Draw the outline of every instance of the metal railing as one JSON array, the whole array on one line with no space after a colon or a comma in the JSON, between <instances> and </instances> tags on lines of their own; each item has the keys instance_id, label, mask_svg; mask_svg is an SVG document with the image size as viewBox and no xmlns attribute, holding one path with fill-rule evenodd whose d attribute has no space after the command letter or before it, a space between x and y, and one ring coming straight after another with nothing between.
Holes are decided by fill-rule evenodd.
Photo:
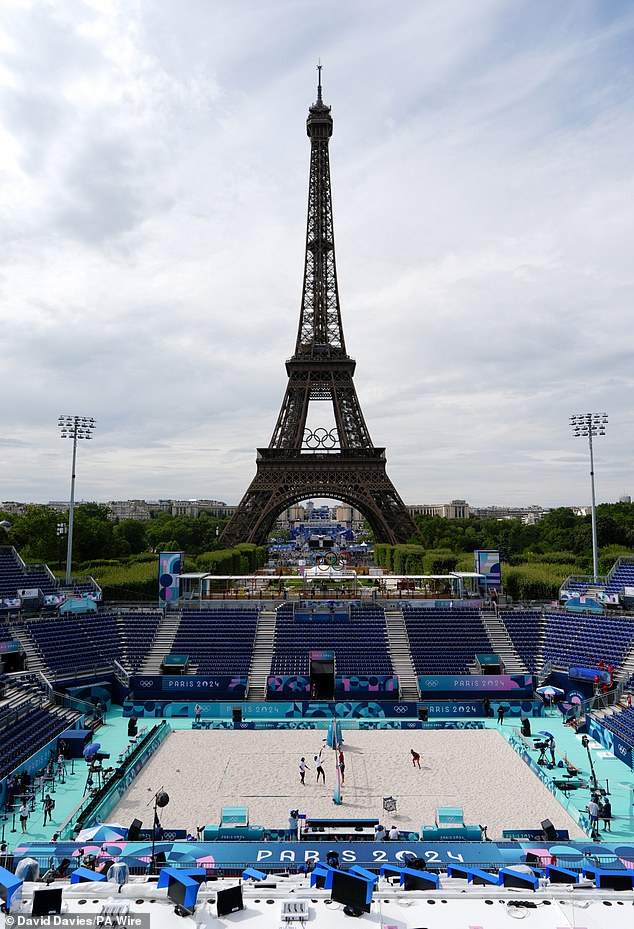
<instances>
[{"instance_id":1,"label":"metal railing","mask_svg":"<svg viewBox=\"0 0 634 929\"><path fill-rule=\"evenodd\" d=\"M539 671L538 670L537 679L540 686L548 679L552 672L554 666L552 660L549 659L544 663Z\"/></svg>"},{"instance_id":2,"label":"metal railing","mask_svg":"<svg viewBox=\"0 0 634 929\"><path fill-rule=\"evenodd\" d=\"M626 688L624 682L617 682L613 689L604 694L602 693L596 694L579 704L584 715L588 712L605 709L619 702Z\"/></svg>"},{"instance_id":3,"label":"metal railing","mask_svg":"<svg viewBox=\"0 0 634 929\"><path fill-rule=\"evenodd\" d=\"M130 685L131 675L116 659L113 659L113 667L115 676L120 683L128 689Z\"/></svg>"}]
</instances>

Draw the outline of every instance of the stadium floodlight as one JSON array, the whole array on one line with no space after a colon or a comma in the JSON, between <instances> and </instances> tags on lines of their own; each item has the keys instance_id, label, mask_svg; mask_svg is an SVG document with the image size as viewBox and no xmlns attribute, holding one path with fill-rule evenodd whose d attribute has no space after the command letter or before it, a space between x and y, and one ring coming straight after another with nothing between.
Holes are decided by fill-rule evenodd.
<instances>
[{"instance_id":1,"label":"stadium floodlight","mask_svg":"<svg viewBox=\"0 0 634 929\"><path fill-rule=\"evenodd\" d=\"M94 418L75 415L59 415L58 424L61 431L61 438L68 438L73 440L70 501L69 510L66 573L65 585L70 586L71 582L74 504L76 459L77 441L83 439L91 439L96 425Z\"/></svg>"},{"instance_id":2,"label":"stadium floodlight","mask_svg":"<svg viewBox=\"0 0 634 929\"><path fill-rule=\"evenodd\" d=\"M589 413L573 414L570 418L570 423L575 437L588 437L590 458L591 498L592 540L593 552L593 580L596 584L598 577L598 555L596 509L594 474L593 437L605 435L608 418L607 413Z\"/></svg>"}]
</instances>

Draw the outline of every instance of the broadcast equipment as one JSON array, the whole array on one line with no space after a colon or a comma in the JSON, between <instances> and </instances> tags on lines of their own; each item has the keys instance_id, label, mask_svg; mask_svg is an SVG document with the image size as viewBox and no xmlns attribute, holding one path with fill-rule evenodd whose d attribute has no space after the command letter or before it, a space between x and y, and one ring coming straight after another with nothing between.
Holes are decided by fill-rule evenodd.
<instances>
[{"instance_id":1,"label":"broadcast equipment","mask_svg":"<svg viewBox=\"0 0 634 929\"><path fill-rule=\"evenodd\" d=\"M364 912L371 912L372 888L371 883L361 878L339 871L332 871L331 901L343 904L345 914L351 916L359 916Z\"/></svg>"},{"instance_id":2,"label":"broadcast equipment","mask_svg":"<svg viewBox=\"0 0 634 929\"><path fill-rule=\"evenodd\" d=\"M546 755L546 751L548 747L548 743L544 741L537 741L533 744L535 749L539 750L539 756L537 762L538 765L544 765L548 764L548 760Z\"/></svg>"},{"instance_id":3,"label":"broadcast equipment","mask_svg":"<svg viewBox=\"0 0 634 929\"><path fill-rule=\"evenodd\" d=\"M51 888L42 890L35 890L33 894L33 899L31 916L36 918L59 914L61 913L62 897L62 888Z\"/></svg>"},{"instance_id":4,"label":"broadcast equipment","mask_svg":"<svg viewBox=\"0 0 634 929\"><path fill-rule=\"evenodd\" d=\"M242 887L239 883L238 885L217 891L216 899L217 907L217 914L219 918L244 909L242 891Z\"/></svg>"}]
</instances>

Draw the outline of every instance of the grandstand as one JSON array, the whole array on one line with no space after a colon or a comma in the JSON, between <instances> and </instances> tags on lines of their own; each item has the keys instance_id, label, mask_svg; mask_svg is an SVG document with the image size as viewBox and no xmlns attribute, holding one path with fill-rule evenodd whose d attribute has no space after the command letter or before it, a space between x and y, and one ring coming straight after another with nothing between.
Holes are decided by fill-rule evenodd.
<instances>
[{"instance_id":1,"label":"grandstand","mask_svg":"<svg viewBox=\"0 0 634 929\"><path fill-rule=\"evenodd\" d=\"M227 674L246 679L252 674L257 639L259 664L272 676L308 676L311 650L333 651L337 675L394 675L403 668L402 653L398 661L392 644L395 638L406 646L405 661L416 675L473 673L475 654L500 652L505 668L539 675L544 667L564 670L575 665L594 667L600 661L613 666L615 680L628 680L634 671L630 653L634 645L634 619L627 614L612 614L608 622L597 614L550 608L500 610L500 615L452 600L428 602L404 599L384 605L380 600L303 608L301 602L262 601L256 604L203 602L200 610L188 606L165 613L159 608L116 609L63 617L43 614L29 617L7 611L0 640L18 640L31 668L41 670L54 681L113 672L115 661L127 674L159 672L163 657L171 652L188 655L188 674ZM45 566L27 567L14 549L0 547L0 587L6 604L28 583L37 584L40 590L55 590L55 579ZM634 564L620 558L608 580L612 590L623 590L634 572ZM270 625L270 641L259 637L266 616Z\"/></svg>"},{"instance_id":2,"label":"grandstand","mask_svg":"<svg viewBox=\"0 0 634 929\"><path fill-rule=\"evenodd\" d=\"M418 675L431 674L467 674L477 652L492 652L492 644L487 635L479 610L457 608L422 608L406 602L402 608L413 660Z\"/></svg>"},{"instance_id":3,"label":"grandstand","mask_svg":"<svg viewBox=\"0 0 634 929\"><path fill-rule=\"evenodd\" d=\"M277 608L277 618L274 651L271 666L271 674L306 675L310 673L310 650L333 650L334 655L338 674L393 674L393 668L387 645L384 609L374 606L353 606L338 618L323 612L297 614L292 605L284 605Z\"/></svg>"},{"instance_id":4,"label":"grandstand","mask_svg":"<svg viewBox=\"0 0 634 929\"><path fill-rule=\"evenodd\" d=\"M46 617L26 620L19 630L18 634L27 647L39 657L45 670L52 679L61 679L79 674L97 674L112 671L115 660L132 673L140 667L154 639L162 614L160 610L139 611L104 611L98 614L87 614L70 616Z\"/></svg>"},{"instance_id":5,"label":"grandstand","mask_svg":"<svg viewBox=\"0 0 634 929\"><path fill-rule=\"evenodd\" d=\"M553 806L547 809L553 823L560 803L576 830L572 835L591 836L581 792L592 782L589 772L572 787L569 781L584 767L585 753L576 734L563 726L567 714L583 707L566 699L563 711L545 721L535 677L565 685L591 703L594 668L613 665L616 698L634 670L634 616L612 612L609 616L550 607L503 609L452 599L186 600L167 609L141 603L136 608L94 605L96 612L53 616L45 603L38 615L26 615L14 606L14 598L28 584L44 592L49 571L24 565L16 552L0 549L0 589L7 602L0 628L4 662L14 671L0 676L0 815L8 826L15 818L16 779L34 779L59 751L60 739L76 742L74 756L82 767L84 742L96 738L105 750L103 785L74 780L74 798L57 823L70 850L75 828L115 809L110 800L121 796L125 815L141 813L139 797L165 779L173 793L188 783L188 755L193 749L198 760L197 788L180 797L166 821L178 838L193 823L179 822L192 810L202 819L217 796L209 797L207 746L223 747L214 762L218 783L255 810L298 803L295 761L287 759L298 744L295 732L269 733L265 744L247 730L238 749L214 735L213 729L324 729L334 712L359 733L343 733L348 751L349 808L368 814L389 797L392 782L402 790L402 839L420 850L424 826L416 821L420 808L431 819L437 804L463 801L476 822L479 808L494 823L502 808L508 812L505 828L515 825L530 838L530 849L544 840L539 827L522 820L522 797L477 801L494 775L485 773L485 759L504 783L503 749L518 758ZM634 712L624 703L607 711L585 708L585 727L593 739L594 767L602 771L598 752L603 747L631 764L634 751ZM563 773L549 775L537 765L534 744L519 731L520 715L557 734ZM407 755L412 739L423 741L423 781L409 763L397 776L391 758L392 745ZM434 744L448 746L461 729L470 733L452 749L466 766L458 784L450 748L434 748L427 728L448 730ZM284 821L254 827L251 836L266 837L269 852L284 838ZM615 808L627 797L627 774L608 769ZM313 814L328 819L334 796L313 798ZM482 674L475 657L500 658L501 673ZM153 768L149 760L175 729L182 731L170 753L157 756ZM200 842L200 857L229 854L228 846ZM616 828L621 843L634 841L632 829L621 815ZM591 676L567 685L568 668L578 665ZM316 750L325 733L303 735L306 753ZM495 712L501 705L508 717L508 731L495 729ZM48 858L48 847L24 844L20 849ZM386 728L385 743L372 738L372 729ZM427 834L440 838L442 830L428 822ZM615 583L628 587L626 565ZM567 818L555 824L564 833L572 826ZM147 780L131 787L147 764ZM108 712L101 730L98 703ZM148 845L137 866L147 869ZM330 684L322 688L318 675L330 674ZM310 836L313 845L335 833ZM19 671L18 653L30 670Z\"/></svg>"},{"instance_id":6,"label":"grandstand","mask_svg":"<svg viewBox=\"0 0 634 929\"><path fill-rule=\"evenodd\" d=\"M258 618L258 610L254 608L223 610L225 611L208 610L202 611L182 610L171 651L188 655L192 664L191 672L202 674L222 674L247 675L250 667Z\"/></svg>"},{"instance_id":7,"label":"grandstand","mask_svg":"<svg viewBox=\"0 0 634 929\"><path fill-rule=\"evenodd\" d=\"M55 593L59 587L59 583L48 567L41 565L35 565L27 566L13 547L3 546L0 549L0 598L15 598L19 596L18 591L22 589L34 589L39 590L45 595Z\"/></svg>"},{"instance_id":8,"label":"grandstand","mask_svg":"<svg viewBox=\"0 0 634 929\"><path fill-rule=\"evenodd\" d=\"M77 711L57 706L43 690L42 683L35 675L21 674L16 676L2 675L0 681L2 688L2 698L0 702L0 781L68 729L74 726L81 717Z\"/></svg>"}]
</instances>

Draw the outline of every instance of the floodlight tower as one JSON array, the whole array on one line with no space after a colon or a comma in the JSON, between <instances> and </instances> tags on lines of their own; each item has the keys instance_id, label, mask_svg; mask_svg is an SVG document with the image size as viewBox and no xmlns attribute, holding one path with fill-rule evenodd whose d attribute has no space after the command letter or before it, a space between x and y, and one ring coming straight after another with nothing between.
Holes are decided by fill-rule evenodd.
<instances>
[{"instance_id":1,"label":"floodlight tower","mask_svg":"<svg viewBox=\"0 0 634 929\"><path fill-rule=\"evenodd\" d=\"M591 488L591 509L592 531L593 561L593 579L596 584L598 576L598 556L596 510L594 475L593 442L593 437L605 435L606 426L608 422L608 414L589 413L573 414L570 418L570 423L575 437L587 437L589 444Z\"/></svg>"},{"instance_id":2,"label":"floodlight tower","mask_svg":"<svg viewBox=\"0 0 634 929\"><path fill-rule=\"evenodd\" d=\"M73 442L71 479L71 487L69 513L66 572L65 586L70 586L71 580L73 536L74 500L76 455L78 439L91 439L96 425L95 419L76 415L60 415L58 422L61 432L61 438L71 438Z\"/></svg>"}]
</instances>

